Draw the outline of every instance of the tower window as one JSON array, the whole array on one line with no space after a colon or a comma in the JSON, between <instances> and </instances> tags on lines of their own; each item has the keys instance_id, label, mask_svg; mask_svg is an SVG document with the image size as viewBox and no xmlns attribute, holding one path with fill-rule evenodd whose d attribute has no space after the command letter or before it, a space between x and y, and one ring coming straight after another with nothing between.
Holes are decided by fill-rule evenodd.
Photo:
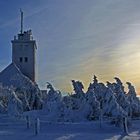
<instances>
[{"instance_id":1,"label":"tower window","mask_svg":"<svg viewBox=\"0 0 140 140\"><path fill-rule=\"evenodd\" d=\"M26 63L27 61L28 63L28 58L27 57L24 58Z\"/></svg>"},{"instance_id":2,"label":"tower window","mask_svg":"<svg viewBox=\"0 0 140 140\"><path fill-rule=\"evenodd\" d=\"M22 57L20 57L19 60L21 63L23 61Z\"/></svg>"}]
</instances>

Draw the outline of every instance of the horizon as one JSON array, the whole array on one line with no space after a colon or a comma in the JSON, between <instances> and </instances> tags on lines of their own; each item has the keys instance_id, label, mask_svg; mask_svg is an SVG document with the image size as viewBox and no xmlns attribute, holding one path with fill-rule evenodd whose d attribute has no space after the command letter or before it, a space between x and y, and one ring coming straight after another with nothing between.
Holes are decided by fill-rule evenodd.
<instances>
[{"instance_id":1,"label":"horizon","mask_svg":"<svg viewBox=\"0 0 140 140\"><path fill-rule=\"evenodd\" d=\"M20 31L20 7L24 12L24 31L31 29L33 32L33 36L36 41L38 46L37 53L37 82L40 88L45 89L46 85L46 81L52 83L56 89L65 92L72 92L71 80L78 80L84 83L86 89L89 83L92 81L93 75L97 76L100 82L104 83L107 81L114 82L113 77L118 77L121 79L127 91L126 81L130 81L134 86L138 94L140 93L140 53L140 8L139 10L140 2L139 0L130 1L132 0L116 1L112 0L102 1L104 0L73 0L69 1L61 0L45 0L32 0L27 2L23 1L14 0L10 2L2 0L0 3L1 12L0 27L1 30L0 35L1 36L0 41L1 46L0 57L0 71L2 71L7 65L11 63L11 41Z\"/></svg>"}]
</instances>

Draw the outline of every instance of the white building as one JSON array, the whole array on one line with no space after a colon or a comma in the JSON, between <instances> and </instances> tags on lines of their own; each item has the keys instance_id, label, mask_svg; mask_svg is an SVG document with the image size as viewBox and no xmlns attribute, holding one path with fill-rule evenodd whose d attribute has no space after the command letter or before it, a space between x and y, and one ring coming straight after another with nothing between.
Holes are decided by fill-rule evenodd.
<instances>
[{"instance_id":1,"label":"white building","mask_svg":"<svg viewBox=\"0 0 140 140\"><path fill-rule=\"evenodd\" d=\"M12 63L8 66L1 72L0 73L0 83L1 83L5 86L13 85L14 86L18 85L18 80L20 81L21 80L21 76L26 78L23 79L30 79L27 81L32 81L30 82L35 83L36 79L36 51L37 49L36 42L33 38L31 30L25 31L23 33L23 13L21 10L21 29L20 33L16 36L13 37L15 38L11 41L12 43ZM14 79L16 78L14 77L19 77L19 79ZM16 75L20 75L20 77L18 76ZM15 82L16 84L12 83Z\"/></svg>"}]
</instances>

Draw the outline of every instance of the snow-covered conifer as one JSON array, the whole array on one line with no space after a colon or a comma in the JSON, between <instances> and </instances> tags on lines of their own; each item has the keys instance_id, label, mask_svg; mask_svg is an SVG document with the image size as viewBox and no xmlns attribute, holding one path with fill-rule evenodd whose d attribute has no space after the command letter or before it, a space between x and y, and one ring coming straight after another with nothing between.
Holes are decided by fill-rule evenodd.
<instances>
[{"instance_id":1,"label":"snow-covered conifer","mask_svg":"<svg viewBox=\"0 0 140 140\"><path fill-rule=\"evenodd\" d=\"M20 101L14 91L11 91L11 93L8 98L8 115L11 116L17 117L21 115L23 112L23 106L21 100Z\"/></svg>"},{"instance_id":2,"label":"snow-covered conifer","mask_svg":"<svg viewBox=\"0 0 140 140\"><path fill-rule=\"evenodd\" d=\"M126 96L126 94L124 90L124 87L120 79L115 77L114 79L116 80L116 83L114 83L114 91L113 91L117 100L118 104L127 112L127 115L130 111L130 104L127 99Z\"/></svg>"},{"instance_id":3,"label":"snow-covered conifer","mask_svg":"<svg viewBox=\"0 0 140 140\"><path fill-rule=\"evenodd\" d=\"M129 101L130 105L130 110L129 114L131 117L135 117L140 116L140 101L136 95L136 92L134 87L130 82L126 82L126 83L128 86L128 90L129 90L127 94L127 100Z\"/></svg>"}]
</instances>

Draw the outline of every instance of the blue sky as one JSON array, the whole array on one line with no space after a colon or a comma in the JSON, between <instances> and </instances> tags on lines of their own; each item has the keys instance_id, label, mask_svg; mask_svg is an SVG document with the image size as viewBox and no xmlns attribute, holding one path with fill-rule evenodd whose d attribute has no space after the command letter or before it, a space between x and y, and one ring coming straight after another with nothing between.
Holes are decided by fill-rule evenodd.
<instances>
[{"instance_id":1,"label":"blue sky","mask_svg":"<svg viewBox=\"0 0 140 140\"><path fill-rule=\"evenodd\" d=\"M94 74L98 76L100 81L113 81L113 77L118 76L125 82L129 81L133 82L136 87L137 91L140 91L140 52L140 0L66 0L11 0L0 0L0 47L0 71L11 62L11 41L16 34L20 31L20 16L19 9L22 8L24 12L24 30L32 29L34 38L37 42L38 46L37 55L38 82L41 88L45 87L46 81L52 82L55 86L57 88L63 91L72 91L70 80L74 79L83 81L86 87L91 80Z\"/></svg>"}]
</instances>

